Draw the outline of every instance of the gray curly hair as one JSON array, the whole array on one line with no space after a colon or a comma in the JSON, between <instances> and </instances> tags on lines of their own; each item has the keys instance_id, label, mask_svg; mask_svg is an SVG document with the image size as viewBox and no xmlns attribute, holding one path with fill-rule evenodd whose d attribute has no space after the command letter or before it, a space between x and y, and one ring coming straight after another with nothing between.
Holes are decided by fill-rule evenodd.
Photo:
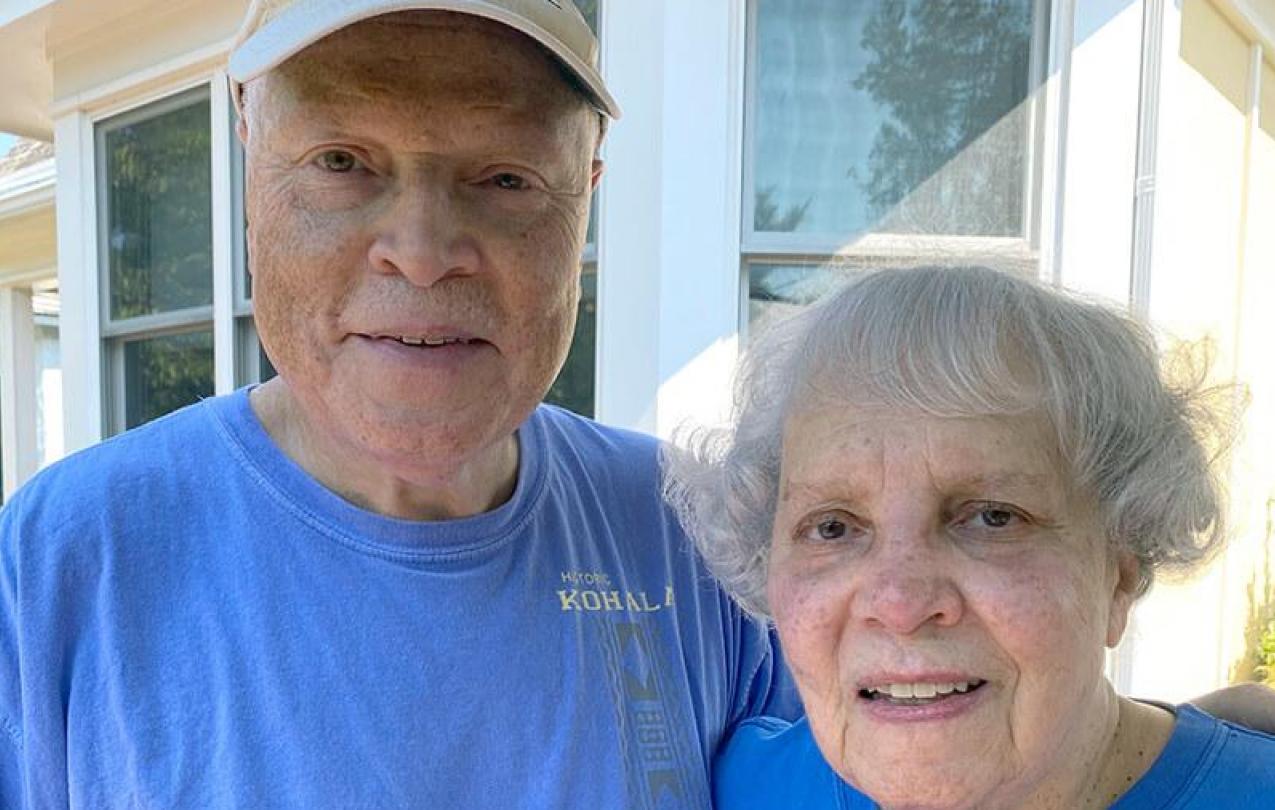
<instances>
[{"instance_id":1,"label":"gray curly hair","mask_svg":"<svg viewBox=\"0 0 1275 810\"><path fill-rule=\"evenodd\" d=\"M1072 486L1093 497L1112 548L1133 553L1139 562L1138 595L1147 591L1158 571L1192 569L1217 549L1223 536L1222 494L1215 467L1230 434L1215 405L1217 389L1204 389L1202 367L1181 385L1170 383L1161 369L1154 340L1146 328L1118 311L1015 275L983 267L926 267L882 270L860 276L820 302L777 324L755 341L739 366L733 425L725 429L685 432L664 452L664 494L716 577L747 612L768 617L765 588L779 480L783 429L791 412L814 401L890 407L942 418L1042 413L1053 431Z\"/></svg>"}]
</instances>

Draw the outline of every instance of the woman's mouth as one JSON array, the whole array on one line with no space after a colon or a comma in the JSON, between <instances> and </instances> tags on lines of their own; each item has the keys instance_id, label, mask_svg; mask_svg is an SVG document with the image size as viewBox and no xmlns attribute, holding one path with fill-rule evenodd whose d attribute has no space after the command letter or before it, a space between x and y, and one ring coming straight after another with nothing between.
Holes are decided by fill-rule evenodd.
<instances>
[{"instance_id":1,"label":"woman's mouth","mask_svg":"<svg viewBox=\"0 0 1275 810\"><path fill-rule=\"evenodd\" d=\"M861 699L901 706L923 706L937 703L976 691L987 683L984 679L975 679L963 681L941 682L889 683L860 689L858 694Z\"/></svg>"}]
</instances>

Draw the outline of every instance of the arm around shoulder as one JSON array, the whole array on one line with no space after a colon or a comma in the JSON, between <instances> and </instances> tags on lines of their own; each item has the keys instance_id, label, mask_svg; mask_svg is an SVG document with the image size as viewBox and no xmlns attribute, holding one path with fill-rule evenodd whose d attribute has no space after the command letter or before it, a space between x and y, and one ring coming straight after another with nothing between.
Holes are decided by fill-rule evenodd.
<instances>
[{"instance_id":1,"label":"arm around shoulder","mask_svg":"<svg viewBox=\"0 0 1275 810\"><path fill-rule=\"evenodd\" d=\"M1260 684L1251 683L1228 687L1194 699L1191 703L1205 712L1224 720L1270 734L1275 734L1275 690Z\"/></svg>"}]
</instances>

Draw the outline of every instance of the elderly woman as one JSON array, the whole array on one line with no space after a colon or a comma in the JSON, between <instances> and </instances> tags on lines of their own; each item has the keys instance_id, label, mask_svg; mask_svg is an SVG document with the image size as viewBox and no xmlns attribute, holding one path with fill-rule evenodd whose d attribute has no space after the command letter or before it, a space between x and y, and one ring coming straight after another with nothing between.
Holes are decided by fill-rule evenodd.
<instances>
[{"instance_id":1,"label":"elderly woman","mask_svg":"<svg viewBox=\"0 0 1275 810\"><path fill-rule=\"evenodd\" d=\"M1118 697L1103 676L1104 650L1120 640L1131 606L1161 570L1186 570L1206 558L1221 538L1221 512L1200 393L1165 383L1150 336L1127 317L1014 276L976 267L885 271L869 274L781 325L757 343L743 369L737 422L729 431L699 436L689 451L669 454L667 494L716 574L745 608L774 621L808 716L796 724L765 718L745 722L721 750L715 788L718 808L1014 808L1275 808L1275 739L1216 720L1188 706L1172 709Z\"/></svg>"}]
</instances>

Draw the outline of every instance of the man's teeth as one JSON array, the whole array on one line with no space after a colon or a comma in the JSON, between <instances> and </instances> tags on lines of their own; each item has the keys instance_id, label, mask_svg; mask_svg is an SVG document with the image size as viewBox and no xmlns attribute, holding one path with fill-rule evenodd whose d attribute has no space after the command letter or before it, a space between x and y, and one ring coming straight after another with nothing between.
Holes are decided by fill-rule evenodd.
<instances>
[{"instance_id":1,"label":"man's teeth","mask_svg":"<svg viewBox=\"0 0 1275 810\"><path fill-rule=\"evenodd\" d=\"M450 337L440 338L421 337L411 336L399 336L395 338L397 341L410 346L425 346L436 347L453 344L467 344L471 341L461 338Z\"/></svg>"},{"instance_id":2,"label":"man's teeth","mask_svg":"<svg viewBox=\"0 0 1275 810\"><path fill-rule=\"evenodd\" d=\"M981 681L961 681L948 683L913 683L889 684L871 688L867 690L873 697L888 697L894 699L930 699L955 693L965 693L981 683Z\"/></svg>"}]
</instances>

